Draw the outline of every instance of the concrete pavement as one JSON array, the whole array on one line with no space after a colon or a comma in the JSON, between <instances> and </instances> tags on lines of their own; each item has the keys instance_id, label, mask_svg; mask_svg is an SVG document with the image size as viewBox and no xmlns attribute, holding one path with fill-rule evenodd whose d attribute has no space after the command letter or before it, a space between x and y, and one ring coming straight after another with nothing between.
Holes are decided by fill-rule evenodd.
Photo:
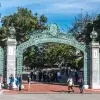
<instances>
[{"instance_id":1,"label":"concrete pavement","mask_svg":"<svg viewBox=\"0 0 100 100\"><path fill-rule=\"evenodd\" d=\"M0 95L0 100L100 100L100 94L69 94L63 93L60 93L56 94L21 94L7 95L2 95L4 94Z\"/></svg>"}]
</instances>

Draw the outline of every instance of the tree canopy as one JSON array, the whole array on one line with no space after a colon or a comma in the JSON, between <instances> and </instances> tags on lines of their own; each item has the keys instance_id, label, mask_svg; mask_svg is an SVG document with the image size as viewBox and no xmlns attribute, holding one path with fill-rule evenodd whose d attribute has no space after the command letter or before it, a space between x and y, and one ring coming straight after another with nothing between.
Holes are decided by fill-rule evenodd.
<instances>
[{"instance_id":1,"label":"tree canopy","mask_svg":"<svg viewBox=\"0 0 100 100\"><path fill-rule=\"evenodd\" d=\"M24 65L26 66L30 66L30 68L37 67L44 67L46 66L51 67L49 66L53 67L56 66L60 67L64 65L66 65L66 63L70 63L71 65L71 66L75 67L76 63L76 59L75 61L76 57L75 56L76 52L76 48L73 47L65 44L51 43L44 43L46 44L41 44L41 47L40 45L38 46L33 46L29 48L27 48L29 49L25 51L24 56ZM30 56L27 56L27 52L29 55ZM28 51L32 50L31 51L31 52Z\"/></svg>"},{"instance_id":2,"label":"tree canopy","mask_svg":"<svg viewBox=\"0 0 100 100\"><path fill-rule=\"evenodd\" d=\"M89 43L90 42L91 42L90 34L92 31L94 26L95 31L99 32L98 33L97 42L98 40L100 44L100 23L99 25L100 19L100 15L99 14L97 15L94 13L90 15L89 13L84 14L80 13L80 14L76 16L71 28L70 27L69 32L73 33L76 38L79 42L83 42L88 45Z\"/></svg>"},{"instance_id":3,"label":"tree canopy","mask_svg":"<svg viewBox=\"0 0 100 100\"><path fill-rule=\"evenodd\" d=\"M42 30L46 29L46 25L45 25L47 21L47 17L43 15L39 16L37 13L33 14L32 15L32 11L27 9L28 8L18 8L18 11L17 12L10 15L9 16L5 16L3 17L1 23L2 21L2 28L0 30L0 39L3 39L4 37L8 37L9 33L8 35L7 32L6 32L9 26L11 26L13 22L13 24L16 30L16 35L15 33L17 42L19 44L29 39L30 33L31 33L35 30Z\"/></svg>"},{"instance_id":4,"label":"tree canopy","mask_svg":"<svg viewBox=\"0 0 100 100\"><path fill-rule=\"evenodd\" d=\"M17 41L17 45L18 45L26 41L31 37L29 36L35 33L32 31L41 31L47 29L47 25L46 24L48 19L47 18L44 14L42 15L38 15L37 13L33 14L31 10L29 10L26 8L18 8L17 12L7 16L4 16L2 19L2 27L0 29L0 45L3 46L4 46L5 42L4 42L9 35L8 32L7 33L9 27L13 24L13 25L15 28L16 32L15 36ZM23 65L24 65L31 68L44 65L50 65L51 67L56 64L58 64L59 68L60 66L61 68L62 64L69 63L73 65L71 66L75 66L76 62L75 57L76 49L73 47L68 45L55 43L46 43L48 44L43 44L40 46L34 46L27 48L27 51L26 49L23 55L24 55L23 59L24 57ZM95 26L97 25L96 23L99 21L95 22ZM70 30L71 31L75 30L74 29ZM100 21L100 18L99 19Z\"/></svg>"},{"instance_id":5,"label":"tree canopy","mask_svg":"<svg viewBox=\"0 0 100 100\"><path fill-rule=\"evenodd\" d=\"M53 44L53 45L47 48L46 57L47 62L51 64L51 65L58 64L59 67L63 65L60 64L71 63L75 60L75 55L76 49L73 47L68 45L62 44Z\"/></svg>"}]
</instances>

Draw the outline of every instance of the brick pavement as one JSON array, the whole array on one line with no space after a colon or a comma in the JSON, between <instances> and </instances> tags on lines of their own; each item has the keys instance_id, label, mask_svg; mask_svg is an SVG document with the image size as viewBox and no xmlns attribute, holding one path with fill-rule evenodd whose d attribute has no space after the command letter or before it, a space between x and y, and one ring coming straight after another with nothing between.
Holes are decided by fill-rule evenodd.
<instances>
[{"instance_id":1,"label":"brick pavement","mask_svg":"<svg viewBox=\"0 0 100 100\"><path fill-rule=\"evenodd\" d=\"M2 93L7 94L16 94L23 93L21 94L26 93L68 93L68 87L64 85L59 85L49 84L45 84L37 82L32 83L30 85L30 89L28 89L28 84L26 83L22 84L24 85L24 89L21 90L23 91L13 90L3 90L4 92ZM84 93L100 93L100 90L86 89L88 90L84 90ZM76 91L73 93L79 93L79 88L78 87L74 87L74 91Z\"/></svg>"}]
</instances>

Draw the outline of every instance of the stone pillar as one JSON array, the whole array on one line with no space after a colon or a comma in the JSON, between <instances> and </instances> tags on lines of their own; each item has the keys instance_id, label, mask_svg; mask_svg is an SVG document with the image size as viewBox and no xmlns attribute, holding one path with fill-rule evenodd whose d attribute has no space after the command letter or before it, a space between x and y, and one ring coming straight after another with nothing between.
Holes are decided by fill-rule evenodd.
<instances>
[{"instance_id":1,"label":"stone pillar","mask_svg":"<svg viewBox=\"0 0 100 100\"><path fill-rule=\"evenodd\" d=\"M100 62L99 58L100 60L99 55L99 47L100 49L99 43L93 42L91 42L90 45L90 88L95 89L100 89L100 79L99 81L100 77L100 70L99 63L100 63L99 60Z\"/></svg>"},{"instance_id":2,"label":"stone pillar","mask_svg":"<svg viewBox=\"0 0 100 100\"><path fill-rule=\"evenodd\" d=\"M16 39L14 39L8 38L7 41L7 85L9 82L9 78L11 74L14 76L15 79L16 71L16 43L17 45Z\"/></svg>"}]
</instances>

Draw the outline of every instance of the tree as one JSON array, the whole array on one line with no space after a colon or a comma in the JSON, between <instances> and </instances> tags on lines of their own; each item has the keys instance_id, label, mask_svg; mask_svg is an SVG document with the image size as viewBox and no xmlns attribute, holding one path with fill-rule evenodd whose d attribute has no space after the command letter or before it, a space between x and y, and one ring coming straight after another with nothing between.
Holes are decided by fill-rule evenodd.
<instances>
[{"instance_id":1,"label":"tree","mask_svg":"<svg viewBox=\"0 0 100 100\"><path fill-rule=\"evenodd\" d=\"M76 49L73 47L68 45L62 44L53 44L52 42L52 46L48 46L48 48L46 48L46 53L45 58L47 62L47 64L52 66L56 64L58 64L58 67L61 67L63 65L61 64L69 63L73 64L73 63L75 60L75 55Z\"/></svg>"},{"instance_id":2,"label":"tree","mask_svg":"<svg viewBox=\"0 0 100 100\"><path fill-rule=\"evenodd\" d=\"M94 12L91 16L89 13L86 13L84 16L82 13L78 15L75 17L75 20L72 25L72 28L69 29L69 32L73 33L73 34L79 42L85 43L87 46L91 41L92 39L90 38L90 34L92 31L94 27L95 31L97 31L98 35L98 36L96 40L99 41L100 44L100 14L96 15ZM76 59L77 64L80 68L83 67L83 57L80 59Z\"/></svg>"},{"instance_id":3,"label":"tree","mask_svg":"<svg viewBox=\"0 0 100 100\"><path fill-rule=\"evenodd\" d=\"M28 47L30 48L26 48L28 49L24 52L23 57L23 65L26 67L30 67L28 68L33 69L35 62L35 55L34 57L35 53L34 48L32 47Z\"/></svg>"},{"instance_id":4,"label":"tree","mask_svg":"<svg viewBox=\"0 0 100 100\"><path fill-rule=\"evenodd\" d=\"M0 28L0 46L3 46L4 48L5 43L6 42L4 42L7 37L6 32L6 26L5 28L4 26Z\"/></svg>"},{"instance_id":5,"label":"tree","mask_svg":"<svg viewBox=\"0 0 100 100\"><path fill-rule=\"evenodd\" d=\"M100 44L100 14L99 14L94 21L94 23L92 24L95 29L96 30L98 34L97 41L99 41Z\"/></svg>"},{"instance_id":6,"label":"tree","mask_svg":"<svg viewBox=\"0 0 100 100\"><path fill-rule=\"evenodd\" d=\"M78 59L78 63L77 64L79 68L83 68L84 62L83 56L82 58Z\"/></svg>"},{"instance_id":7,"label":"tree","mask_svg":"<svg viewBox=\"0 0 100 100\"><path fill-rule=\"evenodd\" d=\"M100 38L99 40L100 36L100 32L99 34L100 28L100 23L99 25L100 19L100 15L96 15L94 12L91 16L89 13L86 13L84 16L82 13L76 16L74 21L72 25L72 28L69 29L69 32L73 33L73 34L79 42L83 42L87 44L89 44L89 42L91 42L90 34L92 31L94 26L95 30L98 32L98 36L97 39L100 43Z\"/></svg>"},{"instance_id":8,"label":"tree","mask_svg":"<svg viewBox=\"0 0 100 100\"><path fill-rule=\"evenodd\" d=\"M42 30L46 29L46 25L45 25L47 21L47 17L43 16L45 15L38 16L38 15L37 13L33 15L31 10L29 10L26 8L18 8L18 9L17 13L13 13L13 14L8 16L4 16L2 19L2 27L5 27L6 31L8 27L11 26L12 22L13 23L16 30L16 39L18 44L22 43L23 42L24 42L29 39L30 35L30 33L32 33L35 29L35 31L38 30ZM8 38L8 34L6 34L7 36Z\"/></svg>"},{"instance_id":9,"label":"tree","mask_svg":"<svg viewBox=\"0 0 100 100\"><path fill-rule=\"evenodd\" d=\"M37 46L33 46L28 48L24 53L24 61L23 62L24 66L28 67L26 66L28 66L32 69L36 67L40 67L44 66L45 61L44 58L45 57L44 52L45 51L41 50L43 48L39 46L39 45Z\"/></svg>"},{"instance_id":10,"label":"tree","mask_svg":"<svg viewBox=\"0 0 100 100\"><path fill-rule=\"evenodd\" d=\"M47 17L44 15L39 16L37 13L33 14L32 15L32 11L27 9L28 8L18 8L17 12L7 16L4 16L1 21L2 23L2 27L0 29L0 45L3 46L4 46L5 43L4 42L5 38L9 37L8 31L7 33L8 27L9 27L13 24L16 30L16 32L15 36L17 41L17 45L18 45L26 41L30 38L30 34L31 36L34 32L33 31L41 30L41 31L46 29L47 27L46 25L47 21ZM33 67L33 63L36 62L34 56L35 54L34 47L29 47L31 48L28 48L24 54L24 62L23 62L25 66L27 66L31 68Z\"/></svg>"},{"instance_id":11,"label":"tree","mask_svg":"<svg viewBox=\"0 0 100 100\"><path fill-rule=\"evenodd\" d=\"M30 66L31 70L33 67L42 67L49 66L53 67L55 64L59 67L61 67L64 63L64 66L67 62L68 63L73 67L76 67L76 55L75 57L76 49L73 47L68 45L55 43L44 43L46 44L42 44L37 46L33 46L29 48L27 48L29 49L25 51L24 56L24 65L26 66ZM27 56L27 52L28 54L30 56ZM34 51L33 52L33 53L30 52Z\"/></svg>"}]
</instances>

